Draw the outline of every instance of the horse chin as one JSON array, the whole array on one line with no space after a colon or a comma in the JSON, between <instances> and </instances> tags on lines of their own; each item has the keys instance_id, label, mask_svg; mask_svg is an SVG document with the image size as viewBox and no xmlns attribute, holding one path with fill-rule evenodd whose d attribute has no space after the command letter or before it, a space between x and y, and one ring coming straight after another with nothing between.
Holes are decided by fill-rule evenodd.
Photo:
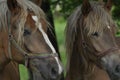
<instances>
[{"instance_id":1,"label":"horse chin","mask_svg":"<svg viewBox=\"0 0 120 80\"><path fill-rule=\"evenodd\" d=\"M37 73L33 73L33 80L48 80L46 79Z\"/></svg>"},{"instance_id":2,"label":"horse chin","mask_svg":"<svg viewBox=\"0 0 120 80\"><path fill-rule=\"evenodd\" d=\"M47 79L40 74L41 73L35 72L31 72L30 70L29 74L30 78L29 80L49 80Z\"/></svg>"},{"instance_id":3,"label":"horse chin","mask_svg":"<svg viewBox=\"0 0 120 80\"><path fill-rule=\"evenodd\" d=\"M48 77L36 72L33 72L32 75L32 80L59 80L59 78L55 79L48 78Z\"/></svg>"},{"instance_id":4,"label":"horse chin","mask_svg":"<svg viewBox=\"0 0 120 80\"><path fill-rule=\"evenodd\" d=\"M120 80L120 64L119 66L120 62L119 59L119 55L108 55L104 57L101 59L101 64L102 64L104 69L106 70L108 74L111 79L112 80Z\"/></svg>"}]
</instances>

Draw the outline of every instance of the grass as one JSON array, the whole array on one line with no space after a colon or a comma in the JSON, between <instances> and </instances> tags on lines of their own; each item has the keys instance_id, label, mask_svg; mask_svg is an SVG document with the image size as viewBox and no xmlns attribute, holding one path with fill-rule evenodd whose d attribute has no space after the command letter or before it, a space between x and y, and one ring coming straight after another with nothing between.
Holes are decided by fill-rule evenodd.
<instances>
[{"instance_id":1,"label":"grass","mask_svg":"<svg viewBox=\"0 0 120 80\"><path fill-rule=\"evenodd\" d=\"M65 67L66 61L65 48L65 44L64 46L65 40L64 42L65 38L64 34L65 24L66 24L64 19L61 17L56 18L58 17L56 17L54 22L55 24L55 29L58 43L59 47L59 49L62 61L62 62ZM20 65L20 74L21 78L20 76L21 80L28 80L28 76L27 69L22 65Z\"/></svg>"},{"instance_id":2,"label":"grass","mask_svg":"<svg viewBox=\"0 0 120 80\"><path fill-rule=\"evenodd\" d=\"M59 47L60 54L61 56L62 62L65 67L66 63L66 59L65 48L65 34L64 33L66 22L62 17L58 17L57 19L56 17L54 23L55 21L55 29L58 43Z\"/></svg>"},{"instance_id":3,"label":"grass","mask_svg":"<svg viewBox=\"0 0 120 80\"><path fill-rule=\"evenodd\" d=\"M28 75L26 67L22 65L19 65L20 69L20 80L28 80Z\"/></svg>"}]
</instances>

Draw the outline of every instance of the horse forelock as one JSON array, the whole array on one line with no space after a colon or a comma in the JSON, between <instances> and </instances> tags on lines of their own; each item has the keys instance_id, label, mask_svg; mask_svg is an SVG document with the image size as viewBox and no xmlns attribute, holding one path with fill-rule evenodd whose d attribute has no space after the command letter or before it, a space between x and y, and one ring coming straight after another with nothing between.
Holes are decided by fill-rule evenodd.
<instances>
[{"instance_id":1,"label":"horse forelock","mask_svg":"<svg viewBox=\"0 0 120 80\"><path fill-rule=\"evenodd\" d=\"M114 24L115 24L110 14L104 9L104 5L100 5L95 2L93 3L91 3L92 11L90 11L90 12L86 18L84 20L84 25L85 29L89 32L86 34L91 35L93 33L97 32L101 34L102 34L102 33L106 27L107 29L109 25L110 26Z\"/></svg>"},{"instance_id":2,"label":"horse forelock","mask_svg":"<svg viewBox=\"0 0 120 80\"><path fill-rule=\"evenodd\" d=\"M45 17L46 18L45 14L44 13L39 7L40 6L35 5L35 4L28 0L18 0L18 2L23 10L23 16L20 18L24 20L21 20L22 25L21 23L20 26L22 27L19 27L19 31L18 31L20 36L18 37L18 41L21 42L25 41L24 40L20 40L20 39L24 39L23 36L24 31L24 27L26 20L27 16L29 13L28 14L28 10L29 8L32 12L33 10L34 15L38 17L38 19L43 19L47 25L50 24L46 21ZM39 28L37 26L34 27ZM31 17L33 16L32 14ZM21 13L21 15L22 15L22 14ZM26 14L27 14L27 15L26 15Z\"/></svg>"},{"instance_id":3,"label":"horse forelock","mask_svg":"<svg viewBox=\"0 0 120 80\"><path fill-rule=\"evenodd\" d=\"M43 11L36 5L30 1L28 0L17 0L18 3L22 10L21 11L20 16L19 14L15 24L17 24L19 29L18 30L18 40L17 38L18 43L22 43L23 41L23 34L26 20L27 16L29 13L28 14L28 9L32 10L35 16L37 16L40 20L40 18L44 20L47 25L48 25L50 24L46 21L46 17ZM10 16L10 12L8 8L6 0L1 0L0 3L0 30L4 29L2 28L6 29L7 27L8 26L9 26L8 22L10 21L7 21L11 19L8 19L8 16Z\"/></svg>"},{"instance_id":4,"label":"horse forelock","mask_svg":"<svg viewBox=\"0 0 120 80\"><path fill-rule=\"evenodd\" d=\"M80 31L81 28L83 32L87 31L86 32L83 36L85 37L90 35L95 32L99 32L99 34L102 34L103 30L114 24L114 23L111 16L108 12L106 12L103 5L101 4L99 4L95 2L91 3L91 5L92 9L87 16L83 18L83 16L81 10L81 6L77 7L77 8L74 12L68 19L67 25L66 28L66 51L68 60L67 65L67 67L68 75L69 73L72 79L70 80L72 80L76 79L76 75L78 75L77 77L81 75L81 73L83 77L84 76L90 73L92 73L93 69L93 64L89 62L89 59L87 58L92 58L92 57L96 59L97 58L93 55L92 55L88 53L90 52L86 53L82 50L84 50L81 45L82 45L82 39ZM89 38L87 42L91 42L89 40ZM95 53L94 47L93 50ZM91 47L93 47L92 45Z\"/></svg>"}]
</instances>

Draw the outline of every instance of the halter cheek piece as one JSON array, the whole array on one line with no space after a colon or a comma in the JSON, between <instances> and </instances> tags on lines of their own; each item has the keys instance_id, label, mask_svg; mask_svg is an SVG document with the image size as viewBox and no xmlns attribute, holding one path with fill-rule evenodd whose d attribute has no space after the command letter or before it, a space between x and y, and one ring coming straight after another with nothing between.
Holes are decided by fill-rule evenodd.
<instances>
[{"instance_id":1,"label":"halter cheek piece","mask_svg":"<svg viewBox=\"0 0 120 80\"><path fill-rule=\"evenodd\" d=\"M11 25L9 20L8 22L8 31L9 35L8 40L9 41L8 46L8 53L11 60L12 60L12 55L11 48L12 44L15 48L16 46L16 50L17 48L22 56L23 55L25 58L25 66L28 67L29 59L38 58L45 58L54 57L58 57L58 54L56 53L30 53L26 52L23 48L22 50L22 46L21 48L19 45L14 38L14 37L11 33ZM8 19L11 19L9 17L8 15Z\"/></svg>"},{"instance_id":2,"label":"halter cheek piece","mask_svg":"<svg viewBox=\"0 0 120 80\"><path fill-rule=\"evenodd\" d=\"M95 54L98 58L99 59L100 59L105 56L109 54L111 52L115 52L113 51L119 50L119 47L114 47L110 48L104 51L100 52L96 54ZM82 40L82 45L84 49L89 48L86 43L83 37Z\"/></svg>"},{"instance_id":3,"label":"halter cheek piece","mask_svg":"<svg viewBox=\"0 0 120 80\"><path fill-rule=\"evenodd\" d=\"M13 37L13 35L11 34L9 34L9 49L8 47L9 51L9 54L11 59L12 59L11 46L12 45L13 45L17 48L15 49L18 49L21 54L25 57L25 66L27 66L29 61L28 60L28 59L39 58L44 58L53 57L57 57L58 56L57 53L29 53L25 51L25 50L20 47Z\"/></svg>"}]
</instances>

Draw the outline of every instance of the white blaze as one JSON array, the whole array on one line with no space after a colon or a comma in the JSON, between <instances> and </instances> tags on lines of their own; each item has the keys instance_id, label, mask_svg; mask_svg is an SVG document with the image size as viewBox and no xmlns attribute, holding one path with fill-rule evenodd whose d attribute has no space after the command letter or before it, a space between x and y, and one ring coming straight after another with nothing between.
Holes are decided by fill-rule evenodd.
<instances>
[{"instance_id":1,"label":"white blaze","mask_svg":"<svg viewBox=\"0 0 120 80\"><path fill-rule=\"evenodd\" d=\"M40 23L37 16L32 16L33 19L36 23L36 25L41 33L42 33L43 36L45 41L51 49L54 55L55 53L56 55L56 50L55 49L51 43L47 35L42 28L42 24ZM61 74L63 69L62 68L59 62L59 61L58 57L55 57L57 63L59 68L59 74Z\"/></svg>"}]
</instances>

